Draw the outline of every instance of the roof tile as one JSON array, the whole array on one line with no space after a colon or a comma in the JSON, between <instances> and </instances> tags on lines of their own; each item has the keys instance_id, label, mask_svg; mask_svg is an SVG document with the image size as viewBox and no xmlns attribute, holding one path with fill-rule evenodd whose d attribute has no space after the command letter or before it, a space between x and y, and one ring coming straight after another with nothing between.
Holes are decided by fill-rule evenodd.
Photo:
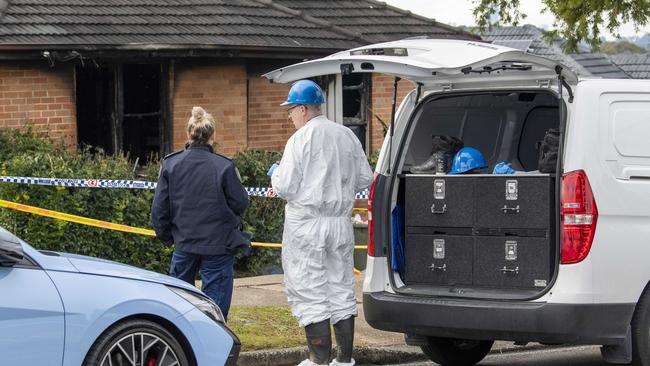
<instances>
[{"instance_id":1,"label":"roof tile","mask_svg":"<svg viewBox=\"0 0 650 366\"><path fill-rule=\"evenodd\" d=\"M294 0L11 0L0 20L0 44L21 46L30 45L87 45L120 46L139 43L181 45L185 46L198 45L256 46L325 49L346 49L370 43L423 35L438 37L477 38L454 28L372 0L324 0L320 1Z\"/></svg>"}]
</instances>

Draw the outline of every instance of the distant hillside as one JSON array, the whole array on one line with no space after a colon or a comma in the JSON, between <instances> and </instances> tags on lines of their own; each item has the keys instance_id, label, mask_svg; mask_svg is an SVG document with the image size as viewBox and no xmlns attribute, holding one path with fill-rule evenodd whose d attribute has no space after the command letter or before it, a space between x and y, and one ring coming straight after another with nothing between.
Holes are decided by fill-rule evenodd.
<instances>
[{"instance_id":1,"label":"distant hillside","mask_svg":"<svg viewBox=\"0 0 650 366\"><path fill-rule=\"evenodd\" d=\"M646 49L634 43L624 40L615 41L603 42L600 47L601 52L609 55L622 54L643 54L647 52Z\"/></svg>"},{"instance_id":2,"label":"distant hillside","mask_svg":"<svg viewBox=\"0 0 650 366\"><path fill-rule=\"evenodd\" d=\"M642 36L624 37L624 40L626 40L646 50L646 52L650 51L650 33L646 33L646 34Z\"/></svg>"}]
</instances>

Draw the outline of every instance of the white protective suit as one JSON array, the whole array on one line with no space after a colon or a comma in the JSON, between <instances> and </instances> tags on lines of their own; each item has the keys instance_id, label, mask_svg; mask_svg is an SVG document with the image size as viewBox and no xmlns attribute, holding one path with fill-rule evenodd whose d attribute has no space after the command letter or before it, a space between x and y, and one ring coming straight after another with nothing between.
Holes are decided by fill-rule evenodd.
<instances>
[{"instance_id":1,"label":"white protective suit","mask_svg":"<svg viewBox=\"0 0 650 366\"><path fill-rule=\"evenodd\" d=\"M334 324L357 313L354 289L353 259L354 239L351 215L356 193L366 188L372 183L373 174L359 140L350 129L329 120L322 115L314 118L293 134L287 143L279 166L272 174L273 191L286 201L282 256L285 284L290 305L301 327L328 319Z\"/></svg>"}]
</instances>

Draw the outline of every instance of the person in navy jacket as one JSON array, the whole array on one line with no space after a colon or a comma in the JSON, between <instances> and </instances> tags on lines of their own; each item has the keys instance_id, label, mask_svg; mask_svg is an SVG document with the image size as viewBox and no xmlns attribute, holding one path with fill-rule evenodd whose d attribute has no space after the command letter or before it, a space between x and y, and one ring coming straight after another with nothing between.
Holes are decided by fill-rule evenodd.
<instances>
[{"instance_id":1,"label":"person in navy jacket","mask_svg":"<svg viewBox=\"0 0 650 366\"><path fill-rule=\"evenodd\" d=\"M187 131L189 140L185 150L169 154L164 158L152 206L152 223L157 236L167 247L175 244L170 271L171 275L187 282L193 284L199 269L202 277L202 289L220 308L225 318L227 318L232 296L234 271L234 255L239 252L250 253L250 237L242 230L241 217L249 204L248 195L239 178L235 165L231 159L215 153L212 147L214 140L215 123L213 117L201 107L194 107L188 123Z\"/></svg>"}]
</instances>

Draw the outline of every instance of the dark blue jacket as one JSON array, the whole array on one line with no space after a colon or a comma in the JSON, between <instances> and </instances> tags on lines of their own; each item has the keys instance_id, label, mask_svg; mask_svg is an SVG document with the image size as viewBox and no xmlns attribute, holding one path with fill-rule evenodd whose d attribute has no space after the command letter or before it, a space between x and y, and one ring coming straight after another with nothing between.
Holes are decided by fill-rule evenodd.
<instances>
[{"instance_id":1,"label":"dark blue jacket","mask_svg":"<svg viewBox=\"0 0 650 366\"><path fill-rule=\"evenodd\" d=\"M246 253L250 252L250 237L241 231L241 217L249 203L247 192L240 182L234 164L230 159L214 153L212 147L206 144L190 144L186 150L167 155L163 162L152 206L152 221L157 237L166 245L175 244L177 249L187 252L205 255L235 254L239 249Z\"/></svg>"}]
</instances>

